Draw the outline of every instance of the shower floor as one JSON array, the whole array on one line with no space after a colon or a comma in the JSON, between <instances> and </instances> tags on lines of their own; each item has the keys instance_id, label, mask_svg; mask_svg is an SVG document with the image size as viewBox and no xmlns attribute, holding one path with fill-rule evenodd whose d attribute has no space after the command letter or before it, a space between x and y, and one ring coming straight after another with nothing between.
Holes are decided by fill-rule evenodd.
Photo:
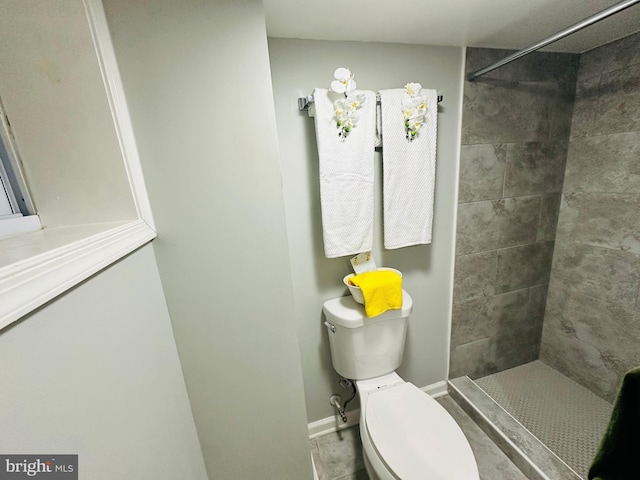
<instances>
[{"instance_id":1,"label":"shower floor","mask_svg":"<svg viewBox=\"0 0 640 480\"><path fill-rule=\"evenodd\" d=\"M609 421L613 406L588 390L540 361L535 361L530 363L475 380L475 383L579 475L586 480L589 468Z\"/></svg>"}]
</instances>

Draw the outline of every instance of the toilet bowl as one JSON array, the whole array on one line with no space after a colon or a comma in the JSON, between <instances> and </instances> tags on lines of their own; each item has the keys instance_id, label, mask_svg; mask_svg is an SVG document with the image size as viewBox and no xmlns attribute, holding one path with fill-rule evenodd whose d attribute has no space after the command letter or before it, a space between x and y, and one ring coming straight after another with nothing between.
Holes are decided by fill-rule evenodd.
<instances>
[{"instance_id":1,"label":"toilet bowl","mask_svg":"<svg viewBox=\"0 0 640 480\"><path fill-rule=\"evenodd\" d=\"M323 308L325 315L334 369L342 376L355 381L361 405L360 433L366 470L371 480L424 480L478 480L479 476L474 456L468 441L455 421L437 401L414 385L403 380L395 371L402 361L408 320L413 303L408 293L403 291L403 309L389 311L373 318L367 318L362 307L349 296L326 301Z\"/></svg>"},{"instance_id":2,"label":"toilet bowl","mask_svg":"<svg viewBox=\"0 0 640 480\"><path fill-rule=\"evenodd\" d=\"M465 436L455 421L437 401L414 385L403 381L396 373L377 378L356 382L361 401L360 429L365 463L371 480L403 479L456 480L479 480L478 471L473 453Z\"/></svg>"}]
</instances>

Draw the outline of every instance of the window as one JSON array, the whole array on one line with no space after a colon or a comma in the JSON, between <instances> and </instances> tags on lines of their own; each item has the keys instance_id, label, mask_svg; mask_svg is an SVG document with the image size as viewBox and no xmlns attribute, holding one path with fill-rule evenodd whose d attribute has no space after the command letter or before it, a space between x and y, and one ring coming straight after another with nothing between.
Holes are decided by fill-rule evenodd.
<instances>
[{"instance_id":1,"label":"window","mask_svg":"<svg viewBox=\"0 0 640 480\"><path fill-rule=\"evenodd\" d=\"M5 196L10 208L5 205L0 223L0 293L0 330L156 237L133 133L101 0L71 0L66 2L13 2L0 17L0 29L3 33L2 63L14 68L0 70L0 84L3 103L0 107L0 134L5 149L1 196ZM6 224L37 219L34 231L19 230L3 237L2 230ZM42 228L28 197L19 193L28 191L20 166L29 180L29 188L38 204L38 211L44 224ZM48 75L44 75L34 58L47 58ZM16 204L9 202L8 190L13 190Z\"/></svg>"},{"instance_id":2,"label":"window","mask_svg":"<svg viewBox=\"0 0 640 480\"><path fill-rule=\"evenodd\" d=\"M0 219L15 217L18 213L16 207L16 202L12 190L4 183L8 183L5 169L0 164Z\"/></svg>"},{"instance_id":3,"label":"window","mask_svg":"<svg viewBox=\"0 0 640 480\"><path fill-rule=\"evenodd\" d=\"M11 134L10 126L6 115L0 101L0 233L0 238L19 233L37 230L41 228L40 222L35 212L34 206L29 196L26 184L19 168L18 155Z\"/></svg>"}]
</instances>

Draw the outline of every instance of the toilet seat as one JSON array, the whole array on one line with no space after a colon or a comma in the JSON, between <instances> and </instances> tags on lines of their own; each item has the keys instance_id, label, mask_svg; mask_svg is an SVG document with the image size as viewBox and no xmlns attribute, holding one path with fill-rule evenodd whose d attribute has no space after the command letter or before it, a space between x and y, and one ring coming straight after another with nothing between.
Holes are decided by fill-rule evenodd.
<instances>
[{"instance_id":1,"label":"toilet seat","mask_svg":"<svg viewBox=\"0 0 640 480\"><path fill-rule=\"evenodd\" d=\"M474 456L466 438L457 424L444 408L430 396L409 382L403 384L371 393L367 401L365 417L366 428L372 444L378 456L394 476L403 480L423 479L436 480L477 480L479 476Z\"/></svg>"}]
</instances>

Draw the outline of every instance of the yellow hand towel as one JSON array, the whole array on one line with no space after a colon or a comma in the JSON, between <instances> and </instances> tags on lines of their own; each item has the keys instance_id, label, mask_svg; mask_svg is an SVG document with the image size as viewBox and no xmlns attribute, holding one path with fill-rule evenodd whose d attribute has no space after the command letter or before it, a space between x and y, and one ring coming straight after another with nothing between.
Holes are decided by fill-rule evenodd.
<instances>
[{"instance_id":1,"label":"yellow hand towel","mask_svg":"<svg viewBox=\"0 0 640 480\"><path fill-rule=\"evenodd\" d=\"M398 273L388 270L377 270L356 275L349 280L350 283L360 288L364 298L365 311L368 317L374 317L389 310L402 308L402 278Z\"/></svg>"}]
</instances>

